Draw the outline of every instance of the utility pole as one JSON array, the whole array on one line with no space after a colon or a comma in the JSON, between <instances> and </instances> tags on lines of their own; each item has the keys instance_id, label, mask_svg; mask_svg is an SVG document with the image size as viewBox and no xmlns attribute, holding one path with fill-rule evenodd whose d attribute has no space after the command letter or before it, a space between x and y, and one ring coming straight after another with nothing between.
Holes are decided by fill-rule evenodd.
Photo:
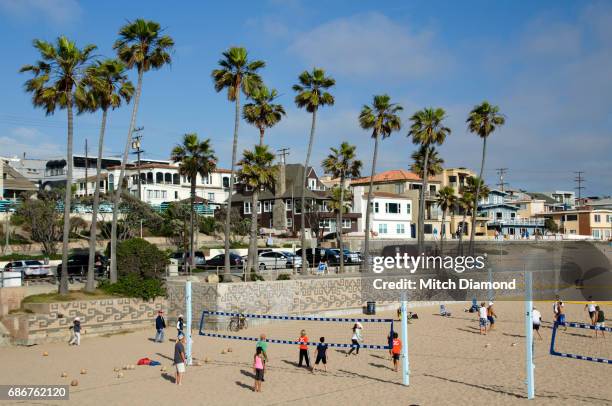
<instances>
[{"instance_id":1,"label":"utility pole","mask_svg":"<svg viewBox=\"0 0 612 406\"><path fill-rule=\"evenodd\" d=\"M508 169L509 168L497 168L496 171L498 175L499 179L499 183L496 185L500 187L500 191L504 192L504 186L507 185L507 182L504 182L504 175L507 173Z\"/></svg>"},{"instance_id":2,"label":"utility pole","mask_svg":"<svg viewBox=\"0 0 612 406\"><path fill-rule=\"evenodd\" d=\"M581 184L586 181L585 180L583 176L584 172L582 171L575 171L574 173L576 176L574 180L577 185L575 188L578 192L578 205L582 204L581 199L582 191L585 187Z\"/></svg>"},{"instance_id":3,"label":"utility pole","mask_svg":"<svg viewBox=\"0 0 612 406\"><path fill-rule=\"evenodd\" d=\"M277 156L281 157L280 160L282 165L286 165L286 158L290 153L290 148L280 148L278 151L278 152Z\"/></svg>"},{"instance_id":4,"label":"utility pole","mask_svg":"<svg viewBox=\"0 0 612 406\"><path fill-rule=\"evenodd\" d=\"M88 141L86 137L85 139L85 196L88 196L88 163Z\"/></svg>"},{"instance_id":5,"label":"utility pole","mask_svg":"<svg viewBox=\"0 0 612 406\"><path fill-rule=\"evenodd\" d=\"M142 135L140 134L144 129L144 127L138 127L133 130L137 135L133 135L132 148L135 151L132 153L137 155L137 169L138 199L142 201L141 184L141 173L140 169L141 163L141 154L145 152L141 148L141 143Z\"/></svg>"}]
</instances>

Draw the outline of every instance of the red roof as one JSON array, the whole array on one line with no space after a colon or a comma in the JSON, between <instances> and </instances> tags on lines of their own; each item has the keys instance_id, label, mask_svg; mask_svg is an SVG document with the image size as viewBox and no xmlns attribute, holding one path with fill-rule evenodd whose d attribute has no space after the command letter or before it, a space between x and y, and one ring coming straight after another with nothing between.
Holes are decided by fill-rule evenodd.
<instances>
[{"instance_id":1,"label":"red roof","mask_svg":"<svg viewBox=\"0 0 612 406\"><path fill-rule=\"evenodd\" d=\"M374 191L372 193L373 198L374 197L391 198L410 199L410 197L398 194L388 192ZM367 199L367 193L364 193L363 197Z\"/></svg>"},{"instance_id":2,"label":"red roof","mask_svg":"<svg viewBox=\"0 0 612 406\"><path fill-rule=\"evenodd\" d=\"M374 183L380 183L396 181L420 181L422 180L418 175L413 172L407 170L401 169L391 170L380 173L374 176ZM370 181L370 177L365 177L361 178L353 179L351 182L352 185L364 184L368 184ZM435 180L433 177L428 178L430 181Z\"/></svg>"}]
</instances>

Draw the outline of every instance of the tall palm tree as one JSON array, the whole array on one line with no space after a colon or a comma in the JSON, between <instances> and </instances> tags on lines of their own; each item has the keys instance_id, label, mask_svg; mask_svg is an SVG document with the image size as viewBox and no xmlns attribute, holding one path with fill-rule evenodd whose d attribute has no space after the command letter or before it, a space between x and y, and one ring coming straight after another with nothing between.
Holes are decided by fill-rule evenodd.
<instances>
[{"instance_id":1,"label":"tall palm tree","mask_svg":"<svg viewBox=\"0 0 612 406\"><path fill-rule=\"evenodd\" d=\"M260 60L249 61L247 49L240 47L233 47L222 53L223 58L218 61L219 67L211 72L214 83L215 90L220 93L223 89L227 89L227 97L229 101L235 103L235 115L230 179L229 186L229 194L227 202L227 214L225 218L224 235L224 244L225 252L224 271L225 275L229 277L230 273L230 223L231 219L230 215L234 183L234 175L236 162L238 143L238 135L240 116L240 99L241 91L248 97L262 86L262 80L257 71L265 67L265 62Z\"/></svg>"},{"instance_id":2,"label":"tall palm tree","mask_svg":"<svg viewBox=\"0 0 612 406\"><path fill-rule=\"evenodd\" d=\"M294 84L293 89L297 94L295 97L295 102L298 108L304 108L312 115L311 128L307 152L303 169L301 183L301 199L300 208L301 214L300 218L302 257L302 271L305 275L307 264L306 257L305 234L305 216L306 206L305 202L306 188L306 181L314 139L317 112L319 108L327 105L332 106L335 101L334 96L326 90L335 85L335 79L325 75L325 71L321 68L314 67L312 72L304 71L299 75L299 84Z\"/></svg>"},{"instance_id":3,"label":"tall palm tree","mask_svg":"<svg viewBox=\"0 0 612 406\"><path fill-rule=\"evenodd\" d=\"M443 122L446 117L445 111L441 108L425 108L422 110L415 112L410 119L412 123L408 135L411 136L414 143L423 147L429 147L436 144L440 145L451 132L450 128L443 125ZM419 202L418 233L418 252L423 253L424 235L425 201L425 195L428 189L428 176L423 176ZM423 173L428 173L429 148L426 148L423 163Z\"/></svg>"},{"instance_id":4,"label":"tall palm tree","mask_svg":"<svg viewBox=\"0 0 612 406\"><path fill-rule=\"evenodd\" d=\"M67 272L68 248L70 228L70 213L73 169L73 109L77 95L82 90L78 86L84 75L86 67L91 59L96 46L88 45L81 49L77 47L76 43L63 36L56 39L55 44L40 40L34 40L34 46L40 54L40 59L33 65L24 65L19 72L32 72L33 78L25 81L25 90L32 94L32 104L45 110L46 115L54 114L56 109L66 109L67 115L67 165L64 210L62 257L63 264L60 281L59 292L63 294L68 294L68 278Z\"/></svg>"},{"instance_id":5,"label":"tall palm tree","mask_svg":"<svg viewBox=\"0 0 612 406\"><path fill-rule=\"evenodd\" d=\"M427 147L421 147L412 153L411 157L413 161L411 168L412 171L422 178L424 177L424 166L425 156L428 156L427 168L429 177L435 176L441 173L443 169L444 160L439 155L434 146Z\"/></svg>"},{"instance_id":6,"label":"tall palm tree","mask_svg":"<svg viewBox=\"0 0 612 406\"><path fill-rule=\"evenodd\" d=\"M276 125L286 114L284 107L280 104L273 103L278 96L278 92L274 89L270 90L262 84L261 88L254 90L250 96L254 103L246 103L243 109L243 117L246 122L258 128L260 135L260 140L259 145L263 145L264 136L266 128L270 128Z\"/></svg>"},{"instance_id":7,"label":"tall palm tree","mask_svg":"<svg viewBox=\"0 0 612 406\"><path fill-rule=\"evenodd\" d=\"M132 112L124 149L118 182L114 185L115 191L111 235L111 265L110 274L111 284L117 281L117 270L116 255L118 208L120 202L129 150L131 146L133 132L136 124L136 120L142 89L142 85L144 73L153 70L157 70L171 63L171 53L174 47L174 42L172 38L166 35L162 35L163 30L158 22L141 19L127 22L120 30L118 38L113 46L117 53L118 57L130 69L137 67L137 84ZM140 189L137 194L140 198Z\"/></svg>"},{"instance_id":8,"label":"tall palm tree","mask_svg":"<svg viewBox=\"0 0 612 406\"><path fill-rule=\"evenodd\" d=\"M467 191L464 191L457 201L457 207L461 209L462 213L463 213L462 218L458 232L459 236L459 245L460 255L464 254L463 253L463 235L466 231L466 218L468 213L471 213L474 203L474 199L472 194Z\"/></svg>"},{"instance_id":9,"label":"tall palm tree","mask_svg":"<svg viewBox=\"0 0 612 406\"><path fill-rule=\"evenodd\" d=\"M323 160L322 165L325 172L335 178L340 178L339 188L337 189L339 200L337 210L336 234L339 250L343 253L342 228L342 218L345 208L344 204L346 184L346 179L349 178L359 177L362 165L361 161L356 159L356 146L352 145L347 142L342 142L339 148L330 148L331 152L328 157ZM340 254L340 272L344 272L344 255ZM332 189L332 195L337 190Z\"/></svg>"},{"instance_id":10,"label":"tall palm tree","mask_svg":"<svg viewBox=\"0 0 612 406\"><path fill-rule=\"evenodd\" d=\"M446 215L448 210L452 210L456 204L456 197L453 188L449 186L445 186L438 191L436 202L438 206L442 211L442 220L440 246L440 256L444 255L443 254L445 236L448 231L448 227L446 227Z\"/></svg>"},{"instance_id":11,"label":"tall palm tree","mask_svg":"<svg viewBox=\"0 0 612 406\"><path fill-rule=\"evenodd\" d=\"M468 208L471 212L471 219L472 217L470 236L475 235L475 218L477 217L478 207L478 202L482 199L486 198L490 194L490 189L486 186L481 178L475 177L468 177L466 180L466 184L464 188L464 195L468 194L468 197L472 200L468 206L465 202L463 206ZM464 216L464 224L465 222L465 214Z\"/></svg>"},{"instance_id":12,"label":"tall palm tree","mask_svg":"<svg viewBox=\"0 0 612 406\"><path fill-rule=\"evenodd\" d=\"M100 191L101 167L108 110L117 108L124 102L129 103L134 91L134 87L127 77L125 64L115 59L107 59L95 63L87 69L87 73L82 83L85 89L81 94L86 98L77 101L80 111L91 111L102 110L102 117L98 142L98 151L96 165L96 179L94 193L89 244L89 255L87 276L86 291L91 291L95 290L94 281L94 271L97 233L97 219L99 207Z\"/></svg>"},{"instance_id":13,"label":"tall palm tree","mask_svg":"<svg viewBox=\"0 0 612 406\"><path fill-rule=\"evenodd\" d=\"M196 133L184 134L182 144L175 146L171 153L171 160L176 163L180 163L179 171L181 175L186 176L190 182L190 243L189 248L190 252L189 261L189 271L190 273L194 265L194 229L196 186L197 175L199 174L204 179L215 170L217 161L214 151L211 147L209 139L201 141Z\"/></svg>"},{"instance_id":14,"label":"tall palm tree","mask_svg":"<svg viewBox=\"0 0 612 406\"><path fill-rule=\"evenodd\" d=\"M278 168L273 165L275 154L269 150L268 146L264 145L256 145L253 150L246 150L244 151L242 160L238 163L241 167L238 173L238 178L242 184L253 188L251 209L252 219L251 223L249 251L247 268L249 272L257 270L257 243L258 221L258 195L260 190L269 190L273 189Z\"/></svg>"},{"instance_id":15,"label":"tall palm tree","mask_svg":"<svg viewBox=\"0 0 612 406\"><path fill-rule=\"evenodd\" d=\"M486 143L489 136L499 127L505 125L505 118L500 112L498 106L489 104L486 100L479 105L475 106L471 111L466 121L468 125L468 130L472 133L477 135L483 140L483 144L481 166L479 175L479 179L483 179L483 175L486 155ZM474 232L470 233L470 242L469 247L470 253L473 253ZM472 230L474 230L476 219L474 215L472 218ZM479 192L477 187L474 198L478 199ZM473 204L477 207L477 199Z\"/></svg>"},{"instance_id":16,"label":"tall palm tree","mask_svg":"<svg viewBox=\"0 0 612 406\"><path fill-rule=\"evenodd\" d=\"M401 130L401 120L398 114L404 109L398 104L392 103L388 95L374 95L372 105L364 105L359 116L360 127L367 130L372 129L372 137L374 140L374 146L370 179L367 198L365 229L364 258L365 269L369 270L370 265L369 260L370 216L371 208L372 192L377 160L379 138L387 138L395 131Z\"/></svg>"}]
</instances>

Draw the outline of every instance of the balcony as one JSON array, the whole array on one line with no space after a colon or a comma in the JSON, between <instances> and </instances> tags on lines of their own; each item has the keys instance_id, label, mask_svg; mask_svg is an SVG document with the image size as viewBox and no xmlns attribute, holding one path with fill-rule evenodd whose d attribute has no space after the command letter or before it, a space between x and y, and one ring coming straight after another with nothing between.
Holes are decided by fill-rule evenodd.
<instances>
[{"instance_id":1,"label":"balcony","mask_svg":"<svg viewBox=\"0 0 612 406\"><path fill-rule=\"evenodd\" d=\"M516 218L514 219L495 219L490 221L490 224L495 225L521 226L544 226L545 220L544 218Z\"/></svg>"}]
</instances>

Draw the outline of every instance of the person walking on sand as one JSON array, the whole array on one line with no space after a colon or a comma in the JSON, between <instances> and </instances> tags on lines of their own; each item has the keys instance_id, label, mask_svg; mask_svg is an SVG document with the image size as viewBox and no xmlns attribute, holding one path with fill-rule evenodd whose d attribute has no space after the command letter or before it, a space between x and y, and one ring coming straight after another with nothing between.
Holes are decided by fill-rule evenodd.
<instances>
[{"instance_id":1,"label":"person walking on sand","mask_svg":"<svg viewBox=\"0 0 612 406\"><path fill-rule=\"evenodd\" d=\"M69 328L72 330L72 336L70 342L69 340L69 345L73 345L80 346L81 326L80 318L79 317L75 317L73 321L73 325Z\"/></svg>"},{"instance_id":2,"label":"person walking on sand","mask_svg":"<svg viewBox=\"0 0 612 406\"><path fill-rule=\"evenodd\" d=\"M487 319L489 323L489 331L493 330L496 318L498 317L494 310L493 306L494 304L491 300L487 308Z\"/></svg>"},{"instance_id":3,"label":"person walking on sand","mask_svg":"<svg viewBox=\"0 0 612 406\"><path fill-rule=\"evenodd\" d=\"M162 343L164 340L164 330L166 327L165 319L164 319L162 310L159 310L155 321L156 331L155 342Z\"/></svg>"},{"instance_id":4,"label":"person walking on sand","mask_svg":"<svg viewBox=\"0 0 612 406\"><path fill-rule=\"evenodd\" d=\"M600 306L596 306L596 313L594 317L595 321L595 327L603 328L601 330L596 329L595 332L595 337L596 339L598 335L598 331L601 331L602 338L605 338L603 329L605 327L605 315L603 310L601 310Z\"/></svg>"},{"instance_id":5,"label":"person walking on sand","mask_svg":"<svg viewBox=\"0 0 612 406\"><path fill-rule=\"evenodd\" d=\"M181 314L179 314L176 326L177 330L177 336L184 335L183 328L184 330L184 322L183 315Z\"/></svg>"},{"instance_id":6,"label":"person walking on sand","mask_svg":"<svg viewBox=\"0 0 612 406\"><path fill-rule=\"evenodd\" d=\"M256 344L256 351L258 347L259 348L261 349L263 359L264 367L267 362L268 362L268 358L267 353L268 343L266 340L266 334L262 333L259 339ZM262 382L265 381L262 376Z\"/></svg>"},{"instance_id":7,"label":"person walking on sand","mask_svg":"<svg viewBox=\"0 0 612 406\"><path fill-rule=\"evenodd\" d=\"M565 306L564 304L560 299L557 305L557 323L560 325L564 325L565 321ZM567 326L565 326L564 331L567 331Z\"/></svg>"},{"instance_id":8,"label":"person walking on sand","mask_svg":"<svg viewBox=\"0 0 612 406\"><path fill-rule=\"evenodd\" d=\"M560 299L559 295L555 295L555 300L553 304L553 323L556 323L558 320L559 308L558 310Z\"/></svg>"},{"instance_id":9,"label":"person walking on sand","mask_svg":"<svg viewBox=\"0 0 612 406\"><path fill-rule=\"evenodd\" d=\"M534 305L532 312L532 319L533 329L537 334L540 340L542 340L542 338L539 331L541 324L541 313L538 311Z\"/></svg>"},{"instance_id":10,"label":"person walking on sand","mask_svg":"<svg viewBox=\"0 0 612 406\"><path fill-rule=\"evenodd\" d=\"M325 337L320 337L320 341L317 345L316 350L316 359L311 372L314 373L317 366L322 361L324 371L327 372L327 352L328 346L325 342Z\"/></svg>"},{"instance_id":11,"label":"person walking on sand","mask_svg":"<svg viewBox=\"0 0 612 406\"><path fill-rule=\"evenodd\" d=\"M486 335L487 329L487 309L485 305L485 302L481 302L481 304L478 310L479 318L479 324L480 334L482 335Z\"/></svg>"},{"instance_id":12,"label":"person walking on sand","mask_svg":"<svg viewBox=\"0 0 612 406\"><path fill-rule=\"evenodd\" d=\"M307 335L305 330L301 330L300 337L298 338L299 346L299 358L298 367L302 367L304 361L305 361L306 367L310 369L310 364L308 350L308 345L309 339Z\"/></svg>"},{"instance_id":13,"label":"person walking on sand","mask_svg":"<svg viewBox=\"0 0 612 406\"><path fill-rule=\"evenodd\" d=\"M175 381L177 385L182 385L183 376L185 372L186 364L186 358L184 345L185 343L185 336L181 334L178 337L175 345L174 358L174 362L176 369Z\"/></svg>"},{"instance_id":14,"label":"person walking on sand","mask_svg":"<svg viewBox=\"0 0 612 406\"><path fill-rule=\"evenodd\" d=\"M254 380L254 385L253 392L261 392L261 386L264 379L264 372L265 368L264 361L263 352L261 347L256 347L256 352L254 356L253 369L255 375Z\"/></svg>"},{"instance_id":15,"label":"person walking on sand","mask_svg":"<svg viewBox=\"0 0 612 406\"><path fill-rule=\"evenodd\" d=\"M358 322L354 324L352 331L353 331L352 338L351 337L352 344L351 348L347 354L346 353L347 358L353 351L355 351L355 355L359 355L360 343L362 340L362 329L363 327L360 322Z\"/></svg>"},{"instance_id":16,"label":"person walking on sand","mask_svg":"<svg viewBox=\"0 0 612 406\"><path fill-rule=\"evenodd\" d=\"M589 316L589 320L591 324L591 325L595 325L596 321L595 317L596 313L596 308L597 306L596 302L592 300L592 296L589 296L589 301L585 306L585 311L588 311Z\"/></svg>"},{"instance_id":17,"label":"person walking on sand","mask_svg":"<svg viewBox=\"0 0 612 406\"><path fill-rule=\"evenodd\" d=\"M398 372L399 362L402 347L402 343L399 337L397 332L393 333L392 347L390 351L389 351L393 361L393 368L395 372Z\"/></svg>"}]
</instances>

